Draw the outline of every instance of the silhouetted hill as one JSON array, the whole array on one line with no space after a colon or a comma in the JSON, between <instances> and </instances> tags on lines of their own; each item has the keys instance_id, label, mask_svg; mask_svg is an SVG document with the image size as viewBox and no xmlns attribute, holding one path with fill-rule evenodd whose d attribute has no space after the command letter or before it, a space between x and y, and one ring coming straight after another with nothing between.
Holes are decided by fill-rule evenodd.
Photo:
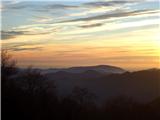
<instances>
[{"instance_id":1,"label":"silhouetted hill","mask_svg":"<svg viewBox=\"0 0 160 120\"><path fill-rule=\"evenodd\" d=\"M80 73L88 71L92 70L90 71L94 71L105 74L119 73L123 73L127 71L123 69L118 67L106 65L98 65L96 66L87 66L77 67L65 68L61 68L57 69L59 68L54 68L43 70L41 70L42 72L47 74L48 73L55 73L61 71L72 73Z\"/></svg>"},{"instance_id":2,"label":"silhouetted hill","mask_svg":"<svg viewBox=\"0 0 160 120\"><path fill-rule=\"evenodd\" d=\"M56 80L66 80L64 81L71 80L82 80L93 79L98 78L105 75L106 74L103 74L93 70L89 70L85 71L81 73L73 73L64 71L60 71L53 73L49 73L45 75L49 77L47 78L50 78Z\"/></svg>"},{"instance_id":3,"label":"silhouetted hill","mask_svg":"<svg viewBox=\"0 0 160 120\"><path fill-rule=\"evenodd\" d=\"M121 68L113 66L105 65L99 65L97 66L92 66L78 67L74 67L66 69L66 71L74 73L79 73L84 72L89 70L93 70L101 73L122 73L126 71Z\"/></svg>"}]
</instances>

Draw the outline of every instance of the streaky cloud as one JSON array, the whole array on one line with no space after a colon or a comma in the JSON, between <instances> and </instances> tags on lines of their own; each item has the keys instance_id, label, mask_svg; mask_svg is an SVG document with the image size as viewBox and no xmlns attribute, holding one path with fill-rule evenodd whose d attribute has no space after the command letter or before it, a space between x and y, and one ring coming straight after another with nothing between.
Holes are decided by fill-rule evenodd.
<instances>
[{"instance_id":1,"label":"streaky cloud","mask_svg":"<svg viewBox=\"0 0 160 120\"><path fill-rule=\"evenodd\" d=\"M1 31L1 40L4 40L14 38L19 35L24 35L24 32L22 31Z\"/></svg>"},{"instance_id":2,"label":"streaky cloud","mask_svg":"<svg viewBox=\"0 0 160 120\"><path fill-rule=\"evenodd\" d=\"M29 51L38 50L42 50L42 47L34 47L30 48L16 48L10 49L13 51Z\"/></svg>"},{"instance_id":3,"label":"streaky cloud","mask_svg":"<svg viewBox=\"0 0 160 120\"><path fill-rule=\"evenodd\" d=\"M103 25L103 23L95 23L93 24L81 25L78 27L84 28L88 28L99 27Z\"/></svg>"},{"instance_id":4,"label":"streaky cloud","mask_svg":"<svg viewBox=\"0 0 160 120\"><path fill-rule=\"evenodd\" d=\"M72 5L58 4L50 4L52 5L49 5L45 8L52 9L73 9L79 7L79 6Z\"/></svg>"},{"instance_id":5,"label":"streaky cloud","mask_svg":"<svg viewBox=\"0 0 160 120\"><path fill-rule=\"evenodd\" d=\"M13 30L5 31L1 31L1 40L5 40L14 38L18 36L25 35L42 35L43 33L43 35L52 33L54 30L55 29L48 31L44 32L46 31L39 32L38 30L37 32L33 31L29 31L25 30L27 31L23 30Z\"/></svg>"},{"instance_id":6,"label":"streaky cloud","mask_svg":"<svg viewBox=\"0 0 160 120\"><path fill-rule=\"evenodd\" d=\"M108 12L104 14L100 15L93 16L89 17L80 18L71 20L63 21L61 22L71 22L86 21L101 20L103 20L113 18L117 18L131 16L141 15L145 14L149 14L154 13L154 10L137 10L133 11L126 11L128 12L124 11L117 11L112 13L108 13Z\"/></svg>"},{"instance_id":7,"label":"streaky cloud","mask_svg":"<svg viewBox=\"0 0 160 120\"><path fill-rule=\"evenodd\" d=\"M102 1L90 2L84 3L85 6L94 7L106 7L110 6L123 5L129 3L133 3L138 1L126 0L120 0L116 1L118 0L114 0L112 1Z\"/></svg>"}]
</instances>

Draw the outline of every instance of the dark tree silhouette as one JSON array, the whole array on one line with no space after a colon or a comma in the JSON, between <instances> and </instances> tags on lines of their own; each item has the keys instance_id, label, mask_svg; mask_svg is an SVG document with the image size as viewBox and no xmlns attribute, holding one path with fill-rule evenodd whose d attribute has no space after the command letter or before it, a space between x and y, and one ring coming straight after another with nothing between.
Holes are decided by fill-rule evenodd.
<instances>
[{"instance_id":1,"label":"dark tree silhouette","mask_svg":"<svg viewBox=\"0 0 160 120\"><path fill-rule=\"evenodd\" d=\"M1 53L1 88L2 86L1 90L2 98L1 96L2 100L2 119L5 116L9 115L7 114L11 115L11 109L14 105L15 108L13 101L15 100L12 100L14 96L13 96L14 94L13 93L19 94L18 93L16 89L15 85L14 85L11 77L17 72L16 61L12 59L11 53L10 55L7 50L2 50Z\"/></svg>"},{"instance_id":2,"label":"dark tree silhouette","mask_svg":"<svg viewBox=\"0 0 160 120\"><path fill-rule=\"evenodd\" d=\"M12 59L12 55L10 54L9 53L7 50L2 50L1 53L1 78L2 90L3 92L3 88L7 87L7 83L11 76L15 74L17 71L16 61Z\"/></svg>"},{"instance_id":3,"label":"dark tree silhouette","mask_svg":"<svg viewBox=\"0 0 160 120\"><path fill-rule=\"evenodd\" d=\"M4 78L2 77L7 77L8 75L8 77L12 75L16 72L17 67L16 66L16 61L12 59L12 55L7 52L9 51L5 50L2 50L1 53L1 67L2 79Z\"/></svg>"},{"instance_id":4,"label":"dark tree silhouette","mask_svg":"<svg viewBox=\"0 0 160 120\"><path fill-rule=\"evenodd\" d=\"M94 115L91 113L95 112L96 108L95 102L94 99L95 101L95 96L94 94L89 92L86 88L75 87L72 91L71 95L68 96L63 98L61 102L61 111L62 109L61 113L63 113L63 115L62 119L71 120L80 120L91 119Z\"/></svg>"}]
</instances>

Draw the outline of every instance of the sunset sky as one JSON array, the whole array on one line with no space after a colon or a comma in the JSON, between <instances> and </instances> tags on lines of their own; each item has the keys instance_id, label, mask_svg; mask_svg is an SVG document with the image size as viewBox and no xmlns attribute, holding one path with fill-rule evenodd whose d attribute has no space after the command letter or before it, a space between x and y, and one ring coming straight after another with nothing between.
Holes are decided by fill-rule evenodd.
<instances>
[{"instance_id":1,"label":"sunset sky","mask_svg":"<svg viewBox=\"0 0 160 120\"><path fill-rule=\"evenodd\" d=\"M159 23L160 25L159 15L160 9L158 0L57 0L58 2L51 0L46 1L42 0L13 0L11 1L3 0L1 5L2 19L2 30L1 32L2 36L1 41L3 49L7 49L12 53L13 57L17 60L20 67L26 67L30 65L41 68L62 67L81 66L100 65L98 64L119 66L125 69L132 70L160 67L159 60L160 52L160 39L158 33L160 32Z\"/></svg>"}]
</instances>

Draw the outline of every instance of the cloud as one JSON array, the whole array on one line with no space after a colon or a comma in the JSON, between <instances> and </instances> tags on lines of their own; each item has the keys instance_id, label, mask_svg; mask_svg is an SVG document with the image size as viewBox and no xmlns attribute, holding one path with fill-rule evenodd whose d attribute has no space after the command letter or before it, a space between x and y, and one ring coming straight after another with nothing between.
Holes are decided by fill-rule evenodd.
<instances>
[{"instance_id":1,"label":"cloud","mask_svg":"<svg viewBox=\"0 0 160 120\"><path fill-rule=\"evenodd\" d=\"M25 51L29 50L27 51L32 50L42 50L44 46L43 45L47 43L40 41L39 41L32 43L34 42L28 42L30 41L26 42L20 41L22 42L14 42L6 43L2 43L2 49L14 51Z\"/></svg>"},{"instance_id":2,"label":"cloud","mask_svg":"<svg viewBox=\"0 0 160 120\"><path fill-rule=\"evenodd\" d=\"M33 5L28 2L24 2L15 0L13 1L2 1L3 10L16 10L25 9L31 7L35 7Z\"/></svg>"},{"instance_id":3,"label":"cloud","mask_svg":"<svg viewBox=\"0 0 160 120\"><path fill-rule=\"evenodd\" d=\"M2 40L14 38L19 35L24 35L24 32L22 31L1 31L1 38Z\"/></svg>"},{"instance_id":4,"label":"cloud","mask_svg":"<svg viewBox=\"0 0 160 120\"><path fill-rule=\"evenodd\" d=\"M49 5L45 8L50 9L73 9L78 7L80 6L71 5L57 4L52 4L50 5Z\"/></svg>"},{"instance_id":5,"label":"cloud","mask_svg":"<svg viewBox=\"0 0 160 120\"><path fill-rule=\"evenodd\" d=\"M58 14L62 14L62 12L67 12L63 10L73 10L77 8L79 8L79 6L73 5L62 4L62 3L57 4L53 2L51 2L47 4L47 1L44 5L42 4L37 5L37 8L35 9L33 8L34 11L41 12L48 12L55 13L55 11L59 10L57 11L62 11Z\"/></svg>"},{"instance_id":6,"label":"cloud","mask_svg":"<svg viewBox=\"0 0 160 120\"><path fill-rule=\"evenodd\" d=\"M92 2L84 3L85 6L94 7L107 7L112 6L123 5L129 3L133 3L136 1L133 1L129 0L131 1L127 0L129 1L125 0L120 0L116 1L118 0L114 0L112 1L102 1Z\"/></svg>"},{"instance_id":7,"label":"cloud","mask_svg":"<svg viewBox=\"0 0 160 120\"><path fill-rule=\"evenodd\" d=\"M81 25L78 27L85 28L89 28L98 27L103 25L103 23L95 23L93 24Z\"/></svg>"},{"instance_id":8,"label":"cloud","mask_svg":"<svg viewBox=\"0 0 160 120\"><path fill-rule=\"evenodd\" d=\"M118 31L120 33L125 33L126 31L129 32L134 31L138 29L140 30L153 28L153 27L157 28L158 26L159 21L156 19L147 20L149 19L146 20L124 22L118 23L119 24L115 23L107 23L107 22L100 27L93 27L90 29L75 29L61 33L63 35L69 35L82 34L86 34L86 33L94 36L94 34L96 34L95 38L99 38L97 33L99 33L102 35L100 36L99 36L100 38L103 34L108 35L112 35L110 36L114 35L110 33L114 33Z\"/></svg>"},{"instance_id":9,"label":"cloud","mask_svg":"<svg viewBox=\"0 0 160 120\"><path fill-rule=\"evenodd\" d=\"M2 2L3 8L7 10L9 9L10 10L17 10L28 9L28 8L34 11L41 11L46 12L54 10L59 10L74 9L79 7L80 6L73 5L69 5L61 3L58 3L58 4L53 1L46 1L48 2L44 1L46 2L42 1L29 1L13 2L10 1L8 2L3 1L5 2Z\"/></svg>"},{"instance_id":10,"label":"cloud","mask_svg":"<svg viewBox=\"0 0 160 120\"><path fill-rule=\"evenodd\" d=\"M158 56L122 56L118 57L108 57L104 58L106 61L111 62L117 62L122 63L120 62L124 63L127 62L128 63L129 62L144 63L147 61L145 60L152 62L153 61L158 62L159 58Z\"/></svg>"},{"instance_id":11,"label":"cloud","mask_svg":"<svg viewBox=\"0 0 160 120\"><path fill-rule=\"evenodd\" d=\"M134 11L126 11L128 12L124 11L116 11L111 13L110 11L108 14L108 12L104 14L100 15L93 16L89 17L80 18L66 21L61 21L64 22L73 22L82 21L86 21L101 20L113 18L117 18L129 16L133 16L137 15L146 14L154 13L154 10L136 10Z\"/></svg>"},{"instance_id":12,"label":"cloud","mask_svg":"<svg viewBox=\"0 0 160 120\"><path fill-rule=\"evenodd\" d=\"M34 15L33 18L30 19L30 21L37 23L48 23L53 21L53 18L50 16L51 17L47 16L38 16Z\"/></svg>"},{"instance_id":13,"label":"cloud","mask_svg":"<svg viewBox=\"0 0 160 120\"><path fill-rule=\"evenodd\" d=\"M51 33L56 32L57 29L53 28L55 27L48 28L44 29L46 28L35 26L36 27L30 26L23 26L15 28L14 28L11 30L5 31L1 31L1 39L4 40L15 38L15 37L23 35L46 35Z\"/></svg>"},{"instance_id":14,"label":"cloud","mask_svg":"<svg viewBox=\"0 0 160 120\"><path fill-rule=\"evenodd\" d=\"M42 47L33 47L29 48L30 47L26 48L13 48L9 50L16 51L29 51L38 50L42 50Z\"/></svg>"}]
</instances>

